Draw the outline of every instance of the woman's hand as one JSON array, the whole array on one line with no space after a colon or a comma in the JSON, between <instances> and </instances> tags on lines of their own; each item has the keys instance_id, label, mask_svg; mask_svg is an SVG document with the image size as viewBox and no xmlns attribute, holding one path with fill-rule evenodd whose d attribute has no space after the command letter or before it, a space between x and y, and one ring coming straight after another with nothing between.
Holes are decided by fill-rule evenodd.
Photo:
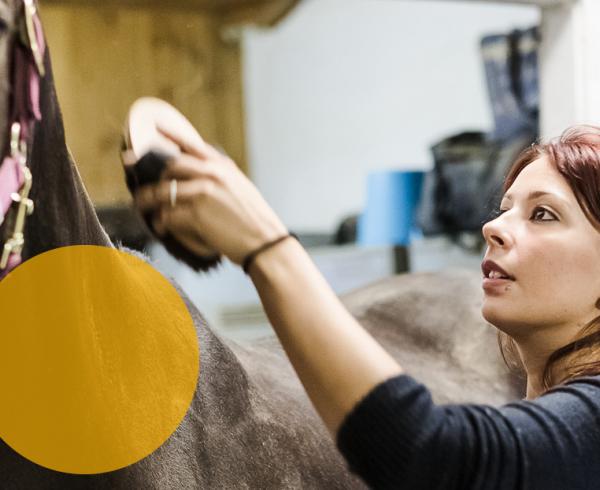
<instances>
[{"instance_id":1,"label":"woman's hand","mask_svg":"<svg viewBox=\"0 0 600 490\"><path fill-rule=\"evenodd\" d=\"M162 234L168 231L191 250L204 256L220 252L239 265L245 256L265 243L288 233L286 228L255 187L231 159L223 155L207 143L190 145L163 131L165 135L177 143L184 150L181 155L170 161L158 184L141 187L135 195L135 204L142 212L153 211L155 216L153 225L157 233ZM176 206L171 206L171 179L177 180Z\"/></svg>"}]
</instances>

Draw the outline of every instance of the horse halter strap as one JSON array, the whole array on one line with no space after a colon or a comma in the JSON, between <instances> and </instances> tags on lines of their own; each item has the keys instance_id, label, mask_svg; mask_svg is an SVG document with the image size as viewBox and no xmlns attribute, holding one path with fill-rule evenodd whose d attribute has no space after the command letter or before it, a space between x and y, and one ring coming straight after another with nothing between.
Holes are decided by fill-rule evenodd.
<instances>
[{"instance_id":1,"label":"horse halter strap","mask_svg":"<svg viewBox=\"0 0 600 490\"><path fill-rule=\"evenodd\" d=\"M18 24L18 35L13 47L11 70L11 84L12 90L10 128L10 145L9 152L4 158L0 167L0 226L11 209L16 213L12 233L2 248L0 258L0 279L21 263L21 252L25 243L24 230L26 216L33 212L33 202L29 197L32 184L32 175L27 165L28 147L35 122L41 120L40 103L40 82L45 73L43 64L45 45L41 23L33 0L22 0L23 11Z\"/></svg>"}]
</instances>

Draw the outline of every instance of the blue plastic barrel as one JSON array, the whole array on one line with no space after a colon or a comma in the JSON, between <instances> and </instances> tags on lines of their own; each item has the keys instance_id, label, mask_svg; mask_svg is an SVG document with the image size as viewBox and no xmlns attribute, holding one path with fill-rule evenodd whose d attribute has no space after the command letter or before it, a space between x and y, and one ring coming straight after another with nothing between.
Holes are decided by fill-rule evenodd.
<instances>
[{"instance_id":1,"label":"blue plastic barrel","mask_svg":"<svg viewBox=\"0 0 600 490\"><path fill-rule=\"evenodd\" d=\"M416 210L421 194L424 172L417 171L385 170L369 173L367 181L367 200L363 214L359 217L357 235L357 240L360 245L409 245L411 232L415 230L415 218Z\"/></svg>"}]
</instances>

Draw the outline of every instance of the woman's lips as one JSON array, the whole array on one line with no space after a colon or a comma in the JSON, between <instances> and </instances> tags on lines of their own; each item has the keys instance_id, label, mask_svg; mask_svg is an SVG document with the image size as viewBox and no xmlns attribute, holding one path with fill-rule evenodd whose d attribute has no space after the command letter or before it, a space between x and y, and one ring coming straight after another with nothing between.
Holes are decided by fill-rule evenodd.
<instances>
[{"instance_id":1,"label":"woman's lips","mask_svg":"<svg viewBox=\"0 0 600 490\"><path fill-rule=\"evenodd\" d=\"M514 280L515 278L507 272L495 262L491 260L487 259L482 262L481 267L483 276L487 278L492 278L489 276L495 276Z\"/></svg>"},{"instance_id":2,"label":"woman's lips","mask_svg":"<svg viewBox=\"0 0 600 490\"><path fill-rule=\"evenodd\" d=\"M482 287L484 291L490 293L507 291L509 289L509 285L515 281L511 279L503 278L491 278L483 277Z\"/></svg>"}]
</instances>

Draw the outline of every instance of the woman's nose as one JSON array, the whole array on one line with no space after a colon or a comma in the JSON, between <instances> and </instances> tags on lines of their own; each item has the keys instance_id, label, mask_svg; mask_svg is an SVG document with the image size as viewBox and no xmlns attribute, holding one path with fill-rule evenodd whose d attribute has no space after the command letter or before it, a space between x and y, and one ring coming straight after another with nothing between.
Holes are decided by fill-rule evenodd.
<instances>
[{"instance_id":1,"label":"woman's nose","mask_svg":"<svg viewBox=\"0 0 600 490\"><path fill-rule=\"evenodd\" d=\"M494 220L487 223L483 226L482 231L484 238L488 246L492 246L502 247L506 246L509 242L509 237L505 229L500 222L501 220L497 218Z\"/></svg>"}]
</instances>

